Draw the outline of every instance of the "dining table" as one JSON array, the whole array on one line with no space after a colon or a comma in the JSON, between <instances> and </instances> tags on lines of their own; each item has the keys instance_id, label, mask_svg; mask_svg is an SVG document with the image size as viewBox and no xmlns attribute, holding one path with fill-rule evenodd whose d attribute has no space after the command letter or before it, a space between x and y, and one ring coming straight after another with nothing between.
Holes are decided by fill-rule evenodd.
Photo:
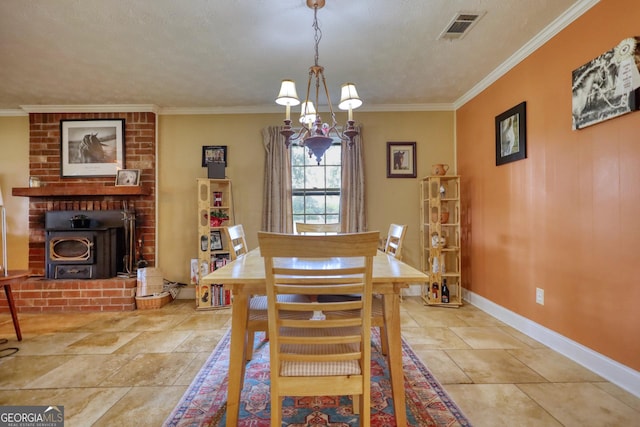
<instances>
[{"instance_id":1,"label":"dining table","mask_svg":"<svg viewBox=\"0 0 640 427\"><path fill-rule=\"evenodd\" d=\"M236 427L239 415L241 393L244 380L247 346L254 343L247 343L247 329L250 298L255 295L266 295L266 284L264 262L258 247L244 255L201 278L203 284L221 284L232 293L231 339L230 348L226 427ZM406 405L402 356L400 305L400 294L402 289L408 287L410 283L423 283L428 281L428 276L424 273L384 252L379 251L374 258L372 278L373 282L373 293L381 296L383 300L386 339L388 343L388 362L396 424L400 426L406 425ZM281 266L295 267L308 263L309 259L293 258L276 259ZM315 261L333 264L354 262L349 258L335 258L319 259Z\"/></svg>"}]
</instances>

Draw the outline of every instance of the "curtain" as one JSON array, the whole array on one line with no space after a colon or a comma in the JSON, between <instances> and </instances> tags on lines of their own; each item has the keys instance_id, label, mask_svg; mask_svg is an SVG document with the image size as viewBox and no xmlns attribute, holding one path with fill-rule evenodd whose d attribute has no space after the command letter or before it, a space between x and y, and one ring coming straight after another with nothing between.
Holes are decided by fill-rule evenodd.
<instances>
[{"instance_id":1,"label":"curtain","mask_svg":"<svg viewBox=\"0 0 640 427\"><path fill-rule=\"evenodd\" d=\"M264 188L262 222L262 230L270 232L293 233L292 216L292 182L289 150L285 147L283 139L279 132L279 127L271 126L263 130L263 142L266 153L265 162Z\"/></svg>"},{"instance_id":2,"label":"curtain","mask_svg":"<svg viewBox=\"0 0 640 427\"><path fill-rule=\"evenodd\" d=\"M342 157L341 199L340 220L342 227L342 231L351 233L367 231L367 223L365 197L363 140L362 127L358 125L357 129L359 134L355 139L354 145L349 149L348 142L343 142Z\"/></svg>"}]
</instances>

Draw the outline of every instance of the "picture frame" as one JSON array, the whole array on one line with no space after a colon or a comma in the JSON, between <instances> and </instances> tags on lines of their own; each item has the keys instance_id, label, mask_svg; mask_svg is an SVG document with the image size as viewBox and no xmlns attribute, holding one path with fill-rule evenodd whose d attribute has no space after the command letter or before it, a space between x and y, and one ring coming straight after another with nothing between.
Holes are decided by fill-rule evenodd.
<instances>
[{"instance_id":1,"label":"picture frame","mask_svg":"<svg viewBox=\"0 0 640 427\"><path fill-rule=\"evenodd\" d=\"M387 142L387 178L416 178L417 163L416 158L416 142Z\"/></svg>"},{"instance_id":2,"label":"picture frame","mask_svg":"<svg viewBox=\"0 0 640 427\"><path fill-rule=\"evenodd\" d=\"M117 171L116 177L115 186L139 186L140 182L141 170L139 169L121 169Z\"/></svg>"},{"instance_id":3,"label":"picture frame","mask_svg":"<svg viewBox=\"0 0 640 427\"><path fill-rule=\"evenodd\" d=\"M116 176L118 170L125 168L125 119L120 119L80 119L76 120L60 120L61 156L61 178L82 177L91 177Z\"/></svg>"},{"instance_id":4,"label":"picture frame","mask_svg":"<svg viewBox=\"0 0 640 427\"><path fill-rule=\"evenodd\" d=\"M511 108L495 117L495 150L496 166L527 158L526 123L526 101Z\"/></svg>"},{"instance_id":5,"label":"picture frame","mask_svg":"<svg viewBox=\"0 0 640 427\"><path fill-rule=\"evenodd\" d=\"M207 167L209 163L216 162L223 163L227 166L227 146L222 146L217 145L213 146L202 146L202 167Z\"/></svg>"},{"instance_id":6,"label":"picture frame","mask_svg":"<svg viewBox=\"0 0 640 427\"><path fill-rule=\"evenodd\" d=\"M210 248L212 251L219 250L223 250L222 238L220 230L212 230L210 234Z\"/></svg>"},{"instance_id":7,"label":"picture frame","mask_svg":"<svg viewBox=\"0 0 640 427\"><path fill-rule=\"evenodd\" d=\"M618 45L572 71L572 130L578 130L640 109L640 36L622 39Z\"/></svg>"}]
</instances>

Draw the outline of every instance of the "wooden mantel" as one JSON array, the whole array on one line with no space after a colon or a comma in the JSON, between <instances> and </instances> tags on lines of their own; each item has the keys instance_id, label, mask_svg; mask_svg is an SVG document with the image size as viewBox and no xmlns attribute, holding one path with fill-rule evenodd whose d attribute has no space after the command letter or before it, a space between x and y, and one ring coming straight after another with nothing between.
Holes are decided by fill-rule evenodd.
<instances>
[{"instance_id":1,"label":"wooden mantel","mask_svg":"<svg viewBox=\"0 0 640 427\"><path fill-rule=\"evenodd\" d=\"M150 188L143 186L108 186L97 184L61 185L52 184L42 187L22 187L12 188L12 195L26 197L39 197L43 198L50 197L74 197L91 196L146 196L151 194Z\"/></svg>"}]
</instances>

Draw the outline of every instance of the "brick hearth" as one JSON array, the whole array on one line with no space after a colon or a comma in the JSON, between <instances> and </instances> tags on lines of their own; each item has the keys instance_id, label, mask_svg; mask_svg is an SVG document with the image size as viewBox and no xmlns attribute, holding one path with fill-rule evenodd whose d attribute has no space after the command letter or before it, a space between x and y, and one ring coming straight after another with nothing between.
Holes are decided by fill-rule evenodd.
<instances>
[{"instance_id":1,"label":"brick hearth","mask_svg":"<svg viewBox=\"0 0 640 427\"><path fill-rule=\"evenodd\" d=\"M31 278L21 283L15 283L11 285L12 292L18 312L27 313L80 311L88 312L109 311L130 311L135 310L136 278L117 278L93 280L50 280L42 278ZM3 311L8 311L7 299L0 299L0 306Z\"/></svg>"}]
</instances>

